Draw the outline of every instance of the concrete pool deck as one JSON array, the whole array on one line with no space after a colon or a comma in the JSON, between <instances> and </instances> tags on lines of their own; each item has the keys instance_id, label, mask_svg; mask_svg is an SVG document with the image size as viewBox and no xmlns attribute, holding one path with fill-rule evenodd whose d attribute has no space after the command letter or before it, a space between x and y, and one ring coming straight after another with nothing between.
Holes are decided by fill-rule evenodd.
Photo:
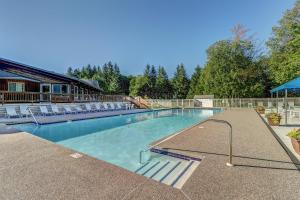
<instances>
[{"instance_id":1,"label":"concrete pool deck","mask_svg":"<svg viewBox=\"0 0 300 200\"><path fill-rule=\"evenodd\" d=\"M75 152L27 133L22 132L6 134L0 134L0 199L139 199L160 199L181 200L190 199L194 200L203 199L300 199L300 174L296 167L261 119L254 110L242 109L235 110L227 110L215 116L215 118L228 120L233 126L233 162L236 166L231 168L226 166L228 149L228 130L226 126L208 122L194 127L160 144L160 148L167 148L173 151L188 155L204 157L199 166L185 184L181 190L175 189L105 162L85 155L76 159L69 155Z\"/></svg>"}]
</instances>

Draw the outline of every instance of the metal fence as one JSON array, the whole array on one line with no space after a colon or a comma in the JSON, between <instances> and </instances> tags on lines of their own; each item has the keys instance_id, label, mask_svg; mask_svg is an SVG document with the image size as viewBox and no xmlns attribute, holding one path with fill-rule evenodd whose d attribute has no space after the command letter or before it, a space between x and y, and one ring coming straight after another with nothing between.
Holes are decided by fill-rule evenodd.
<instances>
[{"instance_id":1,"label":"metal fence","mask_svg":"<svg viewBox=\"0 0 300 200\"><path fill-rule=\"evenodd\" d=\"M250 108L254 109L259 106L264 108L266 113L274 112L280 114L282 118L281 123L284 124L300 124L300 97L294 98L245 98L211 99L147 99L148 104L152 109L159 108L222 108L226 109L235 108Z\"/></svg>"}]
</instances>

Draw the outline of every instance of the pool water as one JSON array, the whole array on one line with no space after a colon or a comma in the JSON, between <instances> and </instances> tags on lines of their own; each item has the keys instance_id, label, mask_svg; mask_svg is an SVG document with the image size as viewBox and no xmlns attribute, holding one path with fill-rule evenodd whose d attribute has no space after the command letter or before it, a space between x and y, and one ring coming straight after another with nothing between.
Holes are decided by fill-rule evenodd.
<instances>
[{"instance_id":1,"label":"pool water","mask_svg":"<svg viewBox=\"0 0 300 200\"><path fill-rule=\"evenodd\" d=\"M63 146L88 155L111 163L132 171L136 170L139 166L139 152L146 149L149 144L164 137L184 129L204 120L221 111L218 109L205 110L203 109L172 109L147 112L118 116L108 117L70 122L52 124L37 126L33 124L25 124L15 125L15 127L21 130L51 141Z\"/></svg>"}]
</instances>

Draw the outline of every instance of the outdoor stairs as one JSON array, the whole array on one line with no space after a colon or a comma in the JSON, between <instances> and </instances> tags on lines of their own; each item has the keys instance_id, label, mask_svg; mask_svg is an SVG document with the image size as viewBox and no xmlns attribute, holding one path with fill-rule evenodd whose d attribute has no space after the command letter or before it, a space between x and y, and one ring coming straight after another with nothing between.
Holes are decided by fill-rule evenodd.
<instances>
[{"instance_id":1,"label":"outdoor stairs","mask_svg":"<svg viewBox=\"0 0 300 200\"><path fill-rule=\"evenodd\" d=\"M181 159L177 157L166 155L154 153L157 155L149 161L144 164L135 171L136 173L152 179L159 182L163 183L176 188L181 189L184 184L192 174L197 167L200 163L201 159L183 158L181 155Z\"/></svg>"}]
</instances>

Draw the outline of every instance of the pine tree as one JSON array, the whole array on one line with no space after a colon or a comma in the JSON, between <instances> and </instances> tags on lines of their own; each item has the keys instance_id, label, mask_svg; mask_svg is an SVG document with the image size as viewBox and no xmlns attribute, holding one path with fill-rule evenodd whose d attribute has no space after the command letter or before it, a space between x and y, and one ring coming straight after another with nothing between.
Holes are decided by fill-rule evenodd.
<instances>
[{"instance_id":1,"label":"pine tree","mask_svg":"<svg viewBox=\"0 0 300 200\"><path fill-rule=\"evenodd\" d=\"M158 68L158 72L156 82L156 96L157 98L161 98L166 99L171 97L172 91L171 85L168 79L168 76L164 68L164 67L159 66Z\"/></svg>"},{"instance_id":2,"label":"pine tree","mask_svg":"<svg viewBox=\"0 0 300 200\"><path fill-rule=\"evenodd\" d=\"M195 95L200 95L203 91L201 90L201 86L202 70L200 66L198 64L195 69L195 71L191 78L190 86L189 87L189 91L187 97L187 98L191 99L194 98Z\"/></svg>"},{"instance_id":3,"label":"pine tree","mask_svg":"<svg viewBox=\"0 0 300 200\"><path fill-rule=\"evenodd\" d=\"M185 99L187 95L189 87L189 80L188 78L183 64L179 64L181 65L178 65L176 71L172 80L172 84L174 91L174 97L177 98L181 99Z\"/></svg>"},{"instance_id":4,"label":"pine tree","mask_svg":"<svg viewBox=\"0 0 300 200\"><path fill-rule=\"evenodd\" d=\"M75 75L73 75L73 71L72 67L68 67L67 71L67 75L71 77Z\"/></svg>"}]
</instances>

